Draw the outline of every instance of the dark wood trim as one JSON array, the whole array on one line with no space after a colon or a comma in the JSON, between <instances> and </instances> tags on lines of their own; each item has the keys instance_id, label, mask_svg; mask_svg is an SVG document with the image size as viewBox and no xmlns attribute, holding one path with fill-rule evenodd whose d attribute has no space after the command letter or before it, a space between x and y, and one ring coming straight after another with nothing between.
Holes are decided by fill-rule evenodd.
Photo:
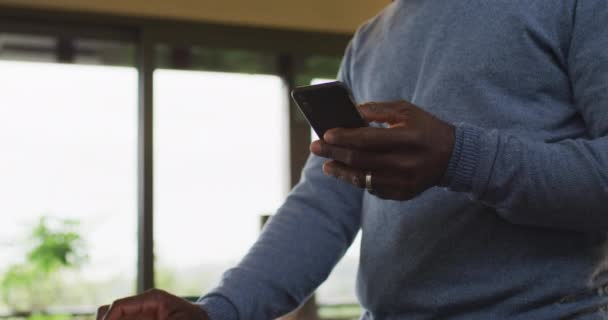
<instances>
[{"instance_id":1,"label":"dark wood trim","mask_svg":"<svg viewBox=\"0 0 608 320\"><path fill-rule=\"evenodd\" d=\"M7 5L0 5L0 31L7 31L70 36L82 36L107 39L126 40L132 39L137 32L146 29L152 42L176 45L191 45L208 46L222 48L239 48L272 52L281 52L299 54L342 55L345 48L352 34L279 29L266 27L233 25L225 25L216 23L147 17L136 17L124 15L73 11L69 10L41 9L25 8Z\"/></svg>"},{"instance_id":2,"label":"dark wood trim","mask_svg":"<svg viewBox=\"0 0 608 320\"><path fill-rule=\"evenodd\" d=\"M289 136L290 168L290 186L293 187L299 182L302 169L306 162L309 155L310 133L310 127L291 98L291 91L296 87L296 61L293 55L287 54L280 54L278 60L278 72L286 84L288 98L289 118Z\"/></svg>"},{"instance_id":3,"label":"dark wood trim","mask_svg":"<svg viewBox=\"0 0 608 320\"><path fill-rule=\"evenodd\" d=\"M110 40L135 42L137 38L138 29L134 27L107 25L102 25L96 24L92 21L78 21L62 20L60 13L56 18L54 14L46 16L41 12L35 15L31 14L26 14L30 11L25 11L21 12L21 9L6 9L0 6L0 32L17 33L21 33L37 35L46 35L55 37L72 39L79 38L89 38L103 40Z\"/></svg>"},{"instance_id":4,"label":"dark wood trim","mask_svg":"<svg viewBox=\"0 0 608 320\"><path fill-rule=\"evenodd\" d=\"M56 58L59 63L74 63L76 56L76 50L73 39L61 37L57 39L56 52Z\"/></svg>"},{"instance_id":5,"label":"dark wood trim","mask_svg":"<svg viewBox=\"0 0 608 320\"><path fill-rule=\"evenodd\" d=\"M154 204L154 195L153 124L154 107L153 102L153 76L155 65L155 51L154 44L149 38L145 30L140 35L140 39L137 48L136 62L139 73L139 82L138 135L138 236L137 292L141 293L154 287L154 236L153 232Z\"/></svg>"}]
</instances>

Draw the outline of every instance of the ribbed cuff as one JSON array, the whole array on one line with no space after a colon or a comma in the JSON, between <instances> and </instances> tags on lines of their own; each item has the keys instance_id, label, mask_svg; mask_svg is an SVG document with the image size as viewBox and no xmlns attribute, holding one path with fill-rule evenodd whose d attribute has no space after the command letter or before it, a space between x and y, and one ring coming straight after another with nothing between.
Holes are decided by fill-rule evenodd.
<instances>
[{"instance_id":1,"label":"ribbed cuff","mask_svg":"<svg viewBox=\"0 0 608 320\"><path fill-rule=\"evenodd\" d=\"M447 187L453 191L462 192L469 192L473 190L473 182L480 158L481 142L482 129L464 125L457 125L456 127L454 148L452 154L447 170L440 184L442 186Z\"/></svg>"},{"instance_id":2,"label":"ribbed cuff","mask_svg":"<svg viewBox=\"0 0 608 320\"><path fill-rule=\"evenodd\" d=\"M210 320L238 320L238 312L235 306L226 298L220 295L210 295L204 297L197 303L207 314Z\"/></svg>"}]
</instances>

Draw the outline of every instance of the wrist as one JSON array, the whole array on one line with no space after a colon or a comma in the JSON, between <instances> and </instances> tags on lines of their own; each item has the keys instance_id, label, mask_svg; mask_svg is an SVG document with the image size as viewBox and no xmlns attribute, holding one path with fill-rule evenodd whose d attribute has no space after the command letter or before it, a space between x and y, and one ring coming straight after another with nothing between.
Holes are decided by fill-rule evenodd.
<instances>
[{"instance_id":1,"label":"wrist","mask_svg":"<svg viewBox=\"0 0 608 320\"><path fill-rule=\"evenodd\" d=\"M446 124L442 139L443 143L439 144L438 157L439 161L437 162L439 163L438 167L442 170L439 175L436 179L436 185L443 186L445 178L448 173L452 157L453 153L454 155L456 140L456 127L451 124Z\"/></svg>"},{"instance_id":2,"label":"wrist","mask_svg":"<svg viewBox=\"0 0 608 320\"><path fill-rule=\"evenodd\" d=\"M238 320L238 313L235 307L228 299L220 295L214 294L203 297L197 304L200 308L205 314L207 320Z\"/></svg>"},{"instance_id":3,"label":"wrist","mask_svg":"<svg viewBox=\"0 0 608 320\"><path fill-rule=\"evenodd\" d=\"M439 185L444 187L448 187L454 191L468 192L472 190L473 186L473 179L477 169L480 156L482 129L464 125L456 125L454 131L454 141L450 159L448 163L446 171Z\"/></svg>"},{"instance_id":4,"label":"wrist","mask_svg":"<svg viewBox=\"0 0 608 320\"><path fill-rule=\"evenodd\" d=\"M205 309L204 308L199 306L199 307L201 314L201 319L204 320L210 320L209 316Z\"/></svg>"}]
</instances>

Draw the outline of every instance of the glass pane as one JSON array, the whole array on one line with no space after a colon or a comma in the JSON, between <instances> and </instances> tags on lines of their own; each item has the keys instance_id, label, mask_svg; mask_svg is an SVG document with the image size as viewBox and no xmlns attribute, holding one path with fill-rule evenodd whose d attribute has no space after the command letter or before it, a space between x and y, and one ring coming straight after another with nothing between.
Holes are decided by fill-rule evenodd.
<instances>
[{"instance_id":1,"label":"glass pane","mask_svg":"<svg viewBox=\"0 0 608 320\"><path fill-rule=\"evenodd\" d=\"M75 39L23 34L5 33L0 33L0 60L52 62L104 65L127 66L134 66L134 54L135 48L134 44L127 42L110 41L89 39Z\"/></svg>"},{"instance_id":2,"label":"glass pane","mask_svg":"<svg viewBox=\"0 0 608 320\"><path fill-rule=\"evenodd\" d=\"M0 152L0 195L0 289L2 294L0 306L5 311L58 309L95 311L94 307L134 292L136 257L136 228L137 72L134 68L72 65L65 64L0 61Z\"/></svg>"},{"instance_id":3,"label":"glass pane","mask_svg":"<svg viewBox=\"0 0 608 320\"><path fill-rule=\"evenodd\" d=\"M7 60L33 61L42 62L52 62L56 61L56 50L57 46L56 39L50 36L24 35L25 34L4 33L0 32L0 60Z\"/></svg>"},{"instance_id":4,"label":"glass pane","mask_svg":"<svg viewBox=\"0 0 608 320\"><path fill-rule=\"evenodd\" d=\"M132 43L89 39L76 39L70 44L73 48L74 52L73 63L84 64L107 65L124 66L133 66L135 63L134 59L135 55L135 47Z\"/></svg>"},{"instance_id":5,"label":"glass pane","mask_svg":"<svg viewBox=\"0 0 608 320\"><path fill-rule=\"evenodd\" d=\"M179 69L209 71L228 72L258 74L276 74L276 59L275 55L259 52L247 50L231 49L211 48L195 46L176 47L165 45L160 45L157 50L157 64L160 68L167 69Z\"/></svg>"},{"instance_id":6,"label":"glass pane","mask_svg":"<svg viewBox=\"0 0 608 320\"><path fill-rule=\"evenodd\" d=\"M287 94L282 81L278 76L197 71L156 70L155 75L155 208L156 280L159 287L179 295L199 295L217 284L222 273L241 259L259 235L260 215L273 213L284 202L288 189L288 163Z\"/></svg>"},{"instance_id":7,"label":"glass pane","mask_svg":"<svg viewBox=\"0 0 608 320\"><path fill-rule=\"evenodd\" d=\"M298 59L298 64L296 80L296 85L299 86L309 85L314 79L334 79L337 75L341 61L341 57L335 56L309 56Z\"/></svg>"}]
</instances>

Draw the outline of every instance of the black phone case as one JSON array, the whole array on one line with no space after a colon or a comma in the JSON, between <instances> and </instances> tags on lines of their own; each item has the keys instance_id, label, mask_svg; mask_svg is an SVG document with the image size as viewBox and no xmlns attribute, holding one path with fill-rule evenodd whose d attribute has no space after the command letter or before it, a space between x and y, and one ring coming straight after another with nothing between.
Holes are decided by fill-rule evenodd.
<instances>
[{"instance_id":1,"label":"black phone case","mask_svg":"<svg viewBox=\"0 0 608 320\"><path fill-rule=\"evenodd\" d=\"M340 82L331 82L323 84L301 87L294 89L291 94L298 107L311 126L318 136L322 139L326 131L333 128L358 128L368 126L368 123L362 117L357 108L347 87Z\"/></svg>"}]
</instances>

